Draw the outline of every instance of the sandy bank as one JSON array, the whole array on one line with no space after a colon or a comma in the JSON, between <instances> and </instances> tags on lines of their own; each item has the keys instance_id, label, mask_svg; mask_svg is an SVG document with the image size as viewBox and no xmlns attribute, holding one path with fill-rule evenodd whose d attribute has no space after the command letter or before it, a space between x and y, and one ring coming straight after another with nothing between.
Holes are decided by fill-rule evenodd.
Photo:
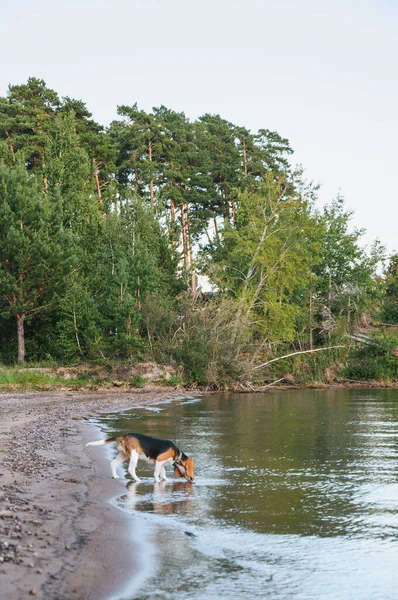
<instances>
[{"instance_id":1,"label":"sandy bank","mask_svg":"<svg viewBox=\"0 0 398 600\"><path fill-rule=\"evenodd\" d=\"M85 443L97 437L94 429L81 420L85 417L144 404L148 405L173 396L181 396L181 392L157 389L125 393L90 392L85 394L60 392L56 393L2 394L0 398L0 555L1 597L12 600L34 597L46 600L102 600L114 594L124 586L127 576L134 573L134 549L128 535L131 524L124 514L106 501L123 490L123 483L110 477L109 464L101 447L96 453L84 448Z\"/></svg>"}]
</instances>

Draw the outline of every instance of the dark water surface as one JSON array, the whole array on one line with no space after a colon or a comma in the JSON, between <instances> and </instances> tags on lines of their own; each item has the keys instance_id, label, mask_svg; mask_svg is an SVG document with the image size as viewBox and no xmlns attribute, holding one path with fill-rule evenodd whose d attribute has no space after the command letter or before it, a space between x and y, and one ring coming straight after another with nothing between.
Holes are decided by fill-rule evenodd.
<instances>
[{"instance_id":1,"label":"dark water surface","mask_svg":"<svg viewBox=\"0 0 398 600\"><path fill-rule=\"evenodd\" d=\"M175 480L169 467L171 482L153 484L153 467L140 461L136 472L144 479L141 484L127 483L126 493L115 500L118 505L134 514L142 526L138 546L142 544L141 579L137 589L126 596L135 600L212 600L223 596L227 599L353 599L386 600L398 598L398 390L328 390L225 395L185 399L177 402L110 415L99 423L109 433L139 432L171 439L196 461L196 484L190 484Z\"/></svg>"}]
</instances>

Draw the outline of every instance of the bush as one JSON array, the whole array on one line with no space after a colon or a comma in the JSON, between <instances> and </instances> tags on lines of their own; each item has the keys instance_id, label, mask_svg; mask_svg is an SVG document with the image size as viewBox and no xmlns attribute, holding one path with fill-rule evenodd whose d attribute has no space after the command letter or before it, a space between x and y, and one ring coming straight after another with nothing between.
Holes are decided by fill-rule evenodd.
<instances>
[{"instance_id":1,"label":"bush","mask_svg":"<svg viewBox=\"0 0 398 600\"><path fill-rule=\"evenodd\" d=\"M352 350L349 355L347 367L342 371L342 375L348 379L362 380L393 381L398 381L398 357L394 355L393 351L397 346L397 341L382 335L377 335L371 341L371 345L367 345L363 344Z\"/></svg>"},{"instance_id":2,"label":"bush","mask_svg":"<svg viewBox=\"0 0 398 600\"><path fill-rule=\"evenodd\" d=\"M147 381L144 376L138 375L131 379L130 384L132 387L139 388L143 388L145 385Z\"/></svg>"}]
</instances>

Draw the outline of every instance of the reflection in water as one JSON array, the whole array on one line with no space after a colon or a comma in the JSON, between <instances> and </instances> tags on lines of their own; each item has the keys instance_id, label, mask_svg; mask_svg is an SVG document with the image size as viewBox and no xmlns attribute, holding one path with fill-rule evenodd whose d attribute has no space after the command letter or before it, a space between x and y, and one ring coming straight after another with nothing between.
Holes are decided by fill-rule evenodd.
<instances>
[{"instance_id":1,"label":"reflection in water","mask_svg":"<svg viewBox=\"0 0 398 600\"><path fill-rule=\"evenodd\" d=\"M173 480L154 485L152 469L143 465L143 484L128 483L125 494L116 500L120 506L142 516L155 549L157 570L133 600L211 600L223 595L229 598L316 599L395 599L398 582L397 558L398 506L398 390L329 390L323 391L211 396L199 402L171 404L157 412L142 409L115 415L102 422L112 434L134 431L171 439L195 458L197 481L193 484Z\"/></svg>"},{"instance_id":2,"label":"reflection in water","mask_svg":"<svg viewBox=\"0 0 398 600\"><path fill-rule=\"evenodd\" d=\"M143 494L143 488L141 484L132 481L126 485L127 494L118 499L124 508L131 510L139 510L145 512L149 512L160 515L183 514L187 515L192 514L194 509L192 505L189 501L194 492L194 485L188 482L176 481L169 483L163 481L159 483L155 482L147 492Z\"/></svg>"}]
</instances>

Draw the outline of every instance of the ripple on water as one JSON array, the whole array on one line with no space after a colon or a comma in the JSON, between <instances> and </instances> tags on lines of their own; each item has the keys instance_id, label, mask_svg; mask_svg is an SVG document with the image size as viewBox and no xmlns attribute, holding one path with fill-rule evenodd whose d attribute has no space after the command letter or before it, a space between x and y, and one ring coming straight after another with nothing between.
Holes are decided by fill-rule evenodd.
<instances>
[{"instance_id":1,"label":"ripple on water","mask_svg":"<svg viewBox=\"0 0 398 600\"><path fill-rule=\"evenodd\" d=\"M219 600L221 596L233 600L269 598L273 600L342 600L356 598L363 600L396 600L398 585L398 445L398 392L378 390L372 392L336 390L328 391L212 396L208 398L162 404L160 410L126 412L104 423L108 431L132 431L139 425L140 431L174 440L185 451L195 456L197 480L194 486L181 481L153 485L152 469L139 462L138 473L143 476L143 484L131 484L115 502L145 524L145 535L153 551L147 576L134 595L134 600Z\"/></svg>"}]
</instances>

